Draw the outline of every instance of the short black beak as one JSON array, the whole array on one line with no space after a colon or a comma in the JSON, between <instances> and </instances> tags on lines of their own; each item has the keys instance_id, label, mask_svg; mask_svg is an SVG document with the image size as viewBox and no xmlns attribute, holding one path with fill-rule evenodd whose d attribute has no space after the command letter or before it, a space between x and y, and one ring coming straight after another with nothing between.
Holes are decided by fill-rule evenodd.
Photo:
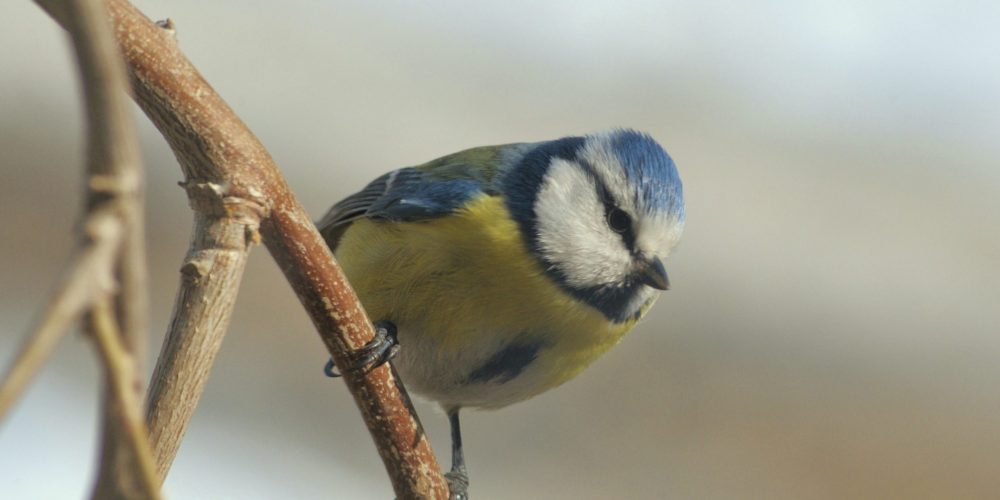
<instances>
[{"instance_id":1,"label":"short black beak","mask_svg":"<svg viewBox=\"0 0 1000 500\"><path fill-rule=\"evenodd\" d=\"M663 290L668 290L670 286L668 275L660 259L656 257L653 257L645 263L645 267L641 270L639 278L642 283L656 289Z\"/></svg>"}]
</instances>

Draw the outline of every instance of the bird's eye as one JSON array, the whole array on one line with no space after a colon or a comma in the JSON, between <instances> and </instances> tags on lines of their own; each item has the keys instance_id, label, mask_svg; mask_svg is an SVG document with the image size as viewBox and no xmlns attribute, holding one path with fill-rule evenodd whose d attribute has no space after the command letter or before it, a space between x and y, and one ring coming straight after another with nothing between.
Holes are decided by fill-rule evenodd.
<instances>
[{"instance_id":1,"label":"bird's eye","mask_svg":"<svg viewBox=\"0 0 1000 500\"><path fill-rule=\"evenodd\" d=\"M617 233L624 233L630 229L631 225L631 219L629 215L619 208L613 207L607 211L607 221L610 228Z\"/></svg>"}]
</instances>

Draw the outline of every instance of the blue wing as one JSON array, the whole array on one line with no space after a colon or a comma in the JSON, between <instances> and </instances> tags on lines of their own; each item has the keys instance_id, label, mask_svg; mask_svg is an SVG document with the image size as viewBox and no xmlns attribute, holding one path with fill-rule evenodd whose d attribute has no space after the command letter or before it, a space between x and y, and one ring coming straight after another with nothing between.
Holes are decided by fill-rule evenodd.
<instances>
[{"instance_id":1,"label":"blue wing","mask_svg":"<svg viewBox=\"0 0 1000 500\"><path fill-rule=\"evenodd\" d=\"M340 237L352 221L362 218L406 222L424 220L442 216L452 213L471 199L484 192L480 183L476 180L465 178L443 179L426 169L406 167L388 173L375 179L359 192L344 199L333 206L317 225L331 249L335 249Z\"/></svg>"}]
</instances>

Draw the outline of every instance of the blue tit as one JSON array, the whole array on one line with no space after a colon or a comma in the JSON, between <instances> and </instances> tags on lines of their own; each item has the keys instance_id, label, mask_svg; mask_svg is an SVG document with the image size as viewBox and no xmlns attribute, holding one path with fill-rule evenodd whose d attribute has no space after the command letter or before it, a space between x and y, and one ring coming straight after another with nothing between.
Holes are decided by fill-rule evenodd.
<instances>
[{"instance_id":1,"label":"blue tit","mask_svg":"<svg viewBox=\"0 0 1000 500\"><path fill-rule=\"evenodd\" d=\"M522 401L568 381L612 347L641 319L669 283L663 263L679 241L685 221L682 185L674 163L665 150L648 135L627 129L613 129L579 137L469 149L416 166L397 169L374 180L359 192L334 205L317 224L371 318L395 328L399 349L392 362L407 389L438 403L449 416L453 442L452 487L467 485L458 418L460 408L498 408Z\"/></svg>"}]
</instances>

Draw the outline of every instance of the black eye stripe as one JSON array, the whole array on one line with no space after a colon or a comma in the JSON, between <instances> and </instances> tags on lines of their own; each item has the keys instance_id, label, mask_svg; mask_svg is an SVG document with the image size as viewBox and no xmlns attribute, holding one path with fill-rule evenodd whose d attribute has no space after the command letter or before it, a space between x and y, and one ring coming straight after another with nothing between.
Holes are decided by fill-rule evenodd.
<instances>
[{"instance_id":1,"label":"black eye stripe","mask_svg":"<svg viewBox=\"0 0 1000 500\"><path fill-rule=\"evenodd\" d=\"M610 228L617 233L624 233L630 229L632 224L631 217L619 208L605 204L605 212L607 221Z\"/></svg>"},{"instance_id":2,"label":"black eye stripe","mask_svg":"<svg viewBox=\"0 0 1000 500\"><path fill-rule=\"evenodd\" d=\"M610 229L615 232L621 235L623 241L626 247L630 252L635 253L635 237L633 220L626 212L618 207L606 186L594 170L593 166L584 160L578 159L577 161L593 181L597 197L604 204L605 214L605 219Z\"/></svg>"},{"instance_id":3,"label":"black eye stripe","mask_svg":"<svg viewBox=\"0 0 1000 500\"><path fill-rule=\"evenodd\" d=\"M632 219L627 213L616 206L612 203L604 201L605 211L605 218L610 229L620 235L625 245L630 252L635 252L635 239L634 228Z\"/></svg>"}]
</instances>

